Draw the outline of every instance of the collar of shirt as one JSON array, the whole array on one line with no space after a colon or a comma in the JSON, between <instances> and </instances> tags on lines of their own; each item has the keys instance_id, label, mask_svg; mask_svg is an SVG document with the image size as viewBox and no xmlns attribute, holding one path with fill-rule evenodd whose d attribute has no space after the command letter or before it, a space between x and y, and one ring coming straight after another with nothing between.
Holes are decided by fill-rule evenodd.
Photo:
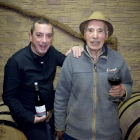
<instances>
[{"instance_id":1,"label":"collar of shirt","mask_svg":"<svg viewBox=\"0 0 140 140\"><path fill-rule=\"evenodd\" d=\"M34 58L38 60L38 63L39 61L42 65L43 64L45 60L45 56L42 57L37 55L34 53L34 54L36 58Z\"/></svg>"},{"instance_id":2,"label":"collar of shirt","mask_svg":"<svg viewBox=\"0 0 140 140\"><path fill-rule=\"evenodd\" d=\"M91 58L94 60L94 59L88 50L88 46L86 44L86 49ZM105 51L105 46L103 45L101 54L98 56L101 56Z\"/></svg>"}]
</instances>

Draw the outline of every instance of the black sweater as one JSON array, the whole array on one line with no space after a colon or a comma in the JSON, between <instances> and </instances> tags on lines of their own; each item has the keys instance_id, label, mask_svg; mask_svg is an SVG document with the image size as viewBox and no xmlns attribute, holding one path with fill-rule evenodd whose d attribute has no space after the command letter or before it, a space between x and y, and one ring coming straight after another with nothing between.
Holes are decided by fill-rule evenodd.
<instances>
[{"instance_id":1,"label":"black sweater","mask_svg":"<svg viewBox=\"0 0 140 140\"><path fill-rule=\"evenodd\" d=\"M34 103L35 93L34 82L38 82L39 84L39 88L43 98L44 98L47 110L51 109L53 106L54 94L53 85L53 81L55 76L56 70L56 66L62 66L63 63L65 59L65 55L58 51L52 46L50 47L48 51L44 57L40 57L36 55L32 52L30 44L28 46L20 50L16 53L10 58L9 59L5 67L4 83L3 88L3 95L2 95L4 103L8 105L15 121L18 122L23 121L21 122L33 123L34 119L35 109ZM44 60L44 64L39 63Z\"/></svg>"}]
</instances>

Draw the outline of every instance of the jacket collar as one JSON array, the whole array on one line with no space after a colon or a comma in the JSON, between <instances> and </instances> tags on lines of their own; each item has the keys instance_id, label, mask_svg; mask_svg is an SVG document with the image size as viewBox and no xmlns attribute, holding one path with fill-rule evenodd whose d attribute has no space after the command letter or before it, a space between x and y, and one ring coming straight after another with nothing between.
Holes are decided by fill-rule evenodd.
<instances>
[{"instance_id":1,"label":"jacket collar","mask_svg":"<svg viewBox=\"0 0 140 140\"><path fill-rule=\"evenodd\" d=\"M104 44L104 53L99 56L101 58L108 59L108 49L106 44ZM84 49L87 54L89 54L86 48L87 43L84 44Z\"/></svg>"}]
</instances>

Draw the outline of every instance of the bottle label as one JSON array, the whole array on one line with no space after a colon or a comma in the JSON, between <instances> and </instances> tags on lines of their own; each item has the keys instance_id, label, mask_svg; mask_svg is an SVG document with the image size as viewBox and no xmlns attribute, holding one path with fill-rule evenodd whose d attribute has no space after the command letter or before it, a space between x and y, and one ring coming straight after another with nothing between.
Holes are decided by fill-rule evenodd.
<instances>
[{"instance_id":1,"label":"bottle label","mask_svg":"<svg viewBox=\"0 0 140 140\"><path fill-rule=\"evenodd\" d=\"M37 115L37 116L42 117L40 116L46 115L46 110L45 105L41 106L37 107L39 106L35 106L36 111Z\"/></svg>"}]
</instances>

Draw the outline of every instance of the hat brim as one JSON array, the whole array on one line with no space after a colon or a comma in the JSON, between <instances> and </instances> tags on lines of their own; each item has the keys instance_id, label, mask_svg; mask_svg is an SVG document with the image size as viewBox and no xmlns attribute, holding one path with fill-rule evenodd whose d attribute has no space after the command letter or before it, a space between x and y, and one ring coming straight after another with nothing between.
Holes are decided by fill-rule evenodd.
<instances>
[{"instance_id":1,"label":"hat brim","mask_svg":"<svg viewBox=\"0 0 140 140\"><path fill-rule=\"evenodd\" d=\"M85 25L90 21L93 20L100 20L98 19L90 19L92 20L87 20L81 23L79 27L82 34L84 36ZM108 37L110 37L113 33L113 28L112 24L107 21L103 20L101 20L101 21L105 22L108 27L108 32L109 30Z\"/></svg>"}]
</instances>

